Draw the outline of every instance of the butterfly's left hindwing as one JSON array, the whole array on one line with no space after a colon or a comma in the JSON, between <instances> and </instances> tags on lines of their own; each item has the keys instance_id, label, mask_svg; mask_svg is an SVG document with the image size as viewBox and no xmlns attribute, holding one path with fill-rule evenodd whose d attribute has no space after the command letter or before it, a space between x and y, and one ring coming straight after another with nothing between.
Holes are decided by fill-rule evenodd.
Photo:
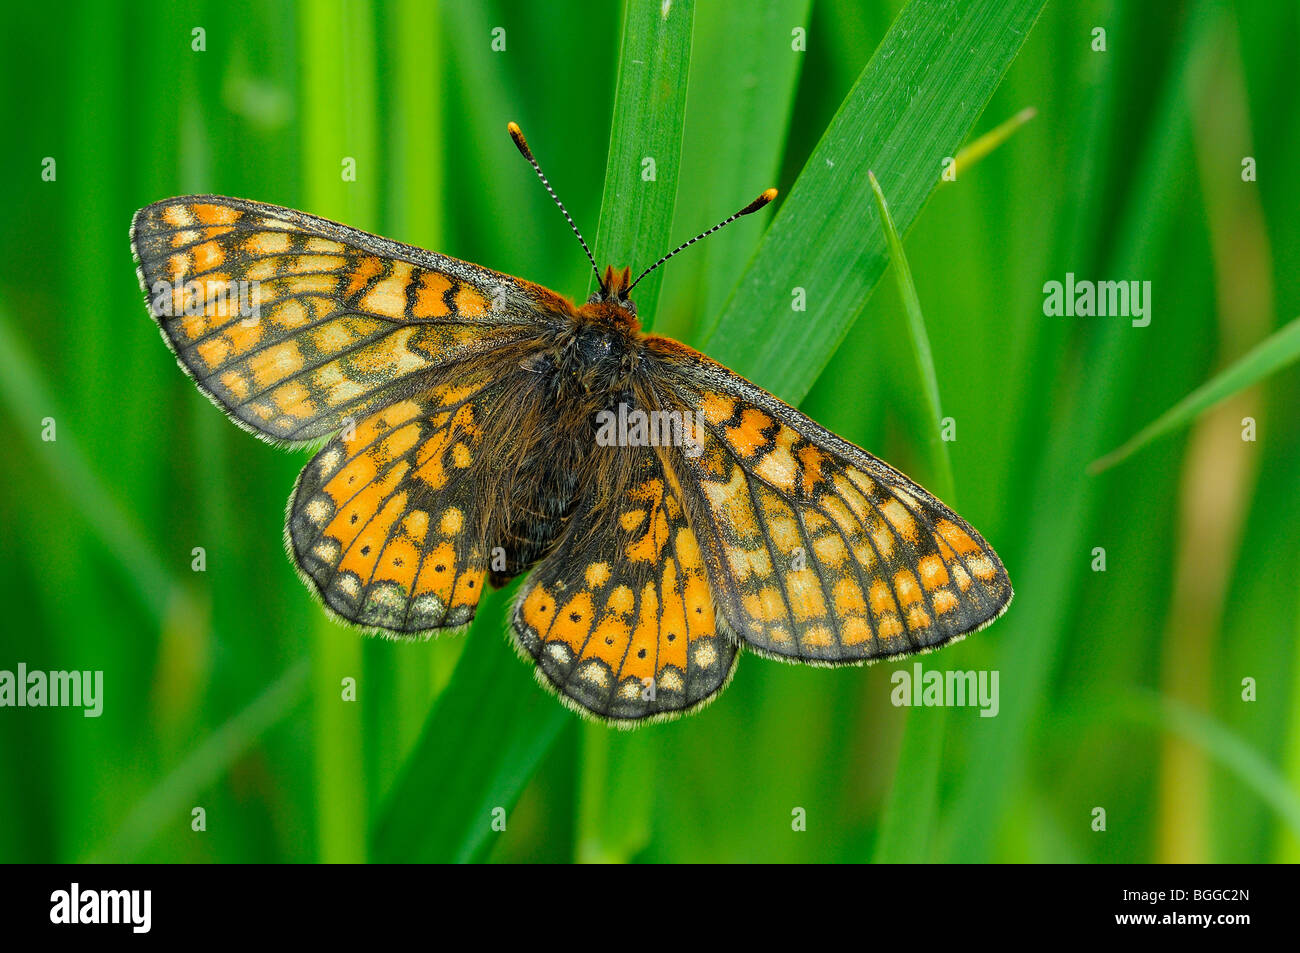
<instances>
[{"instance_id":1,"label":"butterfly's left hindwing","mask_svg":"<svg viewBox=\"0 0 1300 953\"><path fill-rule=\"evenodd\" d=\"M209 397L240 425L268 439L292 444L312 442L412 394L456 364L525 338L571 309L565 301L538 286L466 262L388 240L294 210L221 196L191 196L165 200L138 211L130 234L149 308L180 363Z\"/></svg>"},{"instance_id":2,"label":"butterfly's left hindwing","mask_svg":"<svg viewBox=\"0 0 1300 953\"><path fill-rule=\"evenodd\" d=\"M1005 569L994 551L970 525L918 484L717 363L677 343L654 337L647 340L664 374L664 390L676 407L701 413L701 452L676 454L677 466L697 535L708 556L710 577L720 612L734 632L752 647L769 656L822 664L852 663L928 650L986 625L1004 612L1013 594Z\"/></svg>"}]
</instances>

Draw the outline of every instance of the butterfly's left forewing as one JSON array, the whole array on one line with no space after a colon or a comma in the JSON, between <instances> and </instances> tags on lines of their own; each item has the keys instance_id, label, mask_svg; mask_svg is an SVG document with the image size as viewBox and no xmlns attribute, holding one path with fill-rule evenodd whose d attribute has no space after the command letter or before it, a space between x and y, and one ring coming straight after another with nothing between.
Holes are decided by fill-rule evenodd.
<instances>
[{"instance_id":1,"label":"butterfly's left forewing","mask_svg":"<svg viewBox=\"0 0 1300 953\"><path fill-rule=\"evenodd\" d=\"M677 453L677 466L695 531L708 558L710 577L721 615L734 634L765 655L824 664L850 663L926 650L983 627L1004 612L1013 594L1006 572L995 552L969 524L918 484L717 363L677 343L653 336L647 343L661 370L665 400L684 412L698 412L699 453Z\"/></svg>"}]
</instances>

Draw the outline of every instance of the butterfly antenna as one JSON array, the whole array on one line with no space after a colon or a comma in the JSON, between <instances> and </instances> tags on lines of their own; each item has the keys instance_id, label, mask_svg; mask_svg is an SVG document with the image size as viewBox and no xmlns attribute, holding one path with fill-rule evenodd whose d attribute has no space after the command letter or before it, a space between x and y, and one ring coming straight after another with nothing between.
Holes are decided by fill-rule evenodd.
<instances>
[{"instance_id":1,"label":"butterfly antenna","mask_svg":"<svg viewBox=\"0 0 1300 953\"><path fill-rule=\"evenodd\" d=\"M532 166L547 191L564 216L581 245L588 258L599 281L601 276L593 256L579 229L546 177L528 145L520 127L513 121L508 123L508 131L517 148Z\"/></svg>"},{"instance_id":2,"label":"butterfly antenna","mask_svg":"<svg viewBox=\"0 0 1300 953\"><path fill-rule=\"evenodd\" d=\"M768 188L759 197L737 212L705 231L683 243L659 259L652 265L640 274L623 293L622 297L626 298L637 283L672 257L698 241L718 231L743 216L756 212L774 200L778 194L777 188Z\"/></svg>"}]
</instances>

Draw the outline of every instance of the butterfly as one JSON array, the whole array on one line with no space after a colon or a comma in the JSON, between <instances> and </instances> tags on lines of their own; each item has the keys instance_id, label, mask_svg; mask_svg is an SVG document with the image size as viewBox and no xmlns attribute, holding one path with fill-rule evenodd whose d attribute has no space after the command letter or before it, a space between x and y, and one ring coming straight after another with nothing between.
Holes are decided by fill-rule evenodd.
<instances>
[{"instance_id":1,"label":"butterfly","mask_svg":"<svg viewBox=\"0 0 1300 953\"><path fill-rule=\"evenodd\" d=\"M688 713L715 698L729 681L743 645L761 656L820 665L859 663L934 649L989 624L1007 609L1013 590L998 555L968 523L911 479L713 360L669 338L641 332L631 294L636 282L686 246L772 201L775 189L659 260L633 282L629 268L602 272L514 123L509 132L569 222L600 281L582 306L540 285L290 209L212 194L171 198L145 207L134 215L130 239L150 312L184 371L236 424L275 444L318 448L296 482L286 512L286 549L303 580L338 619L393 637L422 637L469 624L485 591L527 572L510 613L511 636L542 682L579 713L625 725Z\"/></svg>"}]
</instances>

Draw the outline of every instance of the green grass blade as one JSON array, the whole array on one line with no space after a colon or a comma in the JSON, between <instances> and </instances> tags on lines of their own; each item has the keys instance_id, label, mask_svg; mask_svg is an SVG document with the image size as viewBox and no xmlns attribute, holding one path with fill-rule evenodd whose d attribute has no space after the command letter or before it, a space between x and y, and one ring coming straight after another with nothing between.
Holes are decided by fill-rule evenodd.
<instances>
[{"instance_id":1,"label":"green grass blade","mask_svg":"<svg viewBox=\"0 0 1300 953\"><path fill-rule=\"evenodd\" d=\"M690 71L690 82L673 235L688 237L762 188L776 182L798 75L805 54L791 49L791 29L807 25L808 0L769 0L743 8L709 3L696 8ZM624 862L632 859L653 840L652 814L670 810L658 793L658 779L682 754L665 736L670 729L652 727L633 733L614 733L596 726L585 726L582 736L576 855L580 862ZM762 236L764 211L713 236L677 258L664 269L665 285L655 313L658 328L690 341L690 329L703 319L717 314Z\"/></svg>"},{"instance_id":2,"label":"green grass blade","mask_svg":"<svg viewBox=\"0 0 1300 953\"><path fill-rule=\"evenodd\" d=\"M955 487L948 445L942 438L940 424L942 413L938 381L928 334L919 299L902 243L893 221L883 192L873 172L868 171L868 178L875 197L908 324L909 337L921 386L920 391L932 429L925 442L929 455L930 477L934 491L951 505L955 505Z\"/></svg>"},{"instance_id":3,"label":"green grass blade","mask_svg":"<svg viewBox=\"0 0 1300 953\"><path fill-rule=\"evenodd\" d=\"M899 753L895 777L883 814L873 859L878 863L916 862L926 860L935 824L939 773L947 715L946 710L917 708L909 711ZM908 336L919 376L918 400L925 404L925 419L930 419L933 428L927 439L931 488L950 505L956 506L956 490L948 444L941 438L941 399L925 320L901 239L894 224L884 193L873 172L867 174L877 203L908 324ZM966 170L1006 141L1022 125L1034 117L1035 111L1029 107L957 152L957 168Z\"/></svg>"},{"instance_id":4,"label":"green grass blade","mask_svg":"<svg viewBox=\"0 0 1300 953\"><path fill-rule=\"evenodd\" d=\"M870 169L890 183L894 219L905 233L939 180L943 157L956 154L1044 6L1045 0L976 0L972 2L924 2L913 0L900 14L839 109L774 220L706 345L711 355L789 401L801 401L847 331L883 271L887 258L885 235L869 224L877 217L866 185ZM796 288L805 289L806 312L789 312ZM761 315L774 318L762 334L753 333Z\"/></svg>"},{"instance_id":5,"label":"green grass blade","mask_svg":"<svg viewBox=\"0 0 1300 953\"><path fill-rule=\"evenodd\" d=\"M963 147L954 158L953 176L956 176L969 169L1001 145L1022 126L1034 118L1037 113L1035 107L1026 107L993 129ZM953 179L941 179L941 181L957 181Z\"/></svg>"},{"instance_id":6,"label":"green grass blade","mask_svg":"<svg viewBox=\"0 0 1300 953\"><path fill-rule=\"evenodd\" d=\"M669 249L682 149L695 10L694 1L662 3L657 0L633 0L627 5L596 252L598 264L633 265L633 278ZM584 725L577 827L577 857L585 861L626 861L648 838L654 786L655 751L651 738L613 734L604 724ZM651 327L656 315L662 272L656 270L638 285L633 295L643 327ZM647 160L653 160L653 180L648 180Z\"/></svg>"},{"instance_id":7,"label":"green grass blade","mask_svg":"<svg viewBox=\"0 0 1300 953\"><path fill-rule=\"evenodd\" d=\"M598 266L632 267L633 280L670 248L670 232L677 192L694 15L694 0L630 0L626 7L618 78L599 227L594 252ZM662 273L656 271L640 282L634 296L642 325L649 328L656 312Z\"/></svg>"},{"instance_id":8,"label":"green grass blade","mask_svg":"<svg viewBox=\"0 0 1300 953\"><path fill-rule=\"evenodd\" d=\"M1300 791L1300 706L1293 706L1290 712L1282 758L1284 774L1291 790ZM1275 863L1300 863L1300 832L1285 832L1275 845ZM1293 655L1292 698L1300 698L1300 638L1294 638ZM1300 613L1297 613L1295 630L1293 636L1300 636Z\"/></svg>"},{"instance_id":9,"label":"green grass blade","mask_svg":"<svg viewBox=\"0 0 1300 953\"><path fill-rule=\"evenodd\" d=\"M1116 449L1093 461L1088 468L1089 474L1097 474L1115 466L1155 440L1189 424L1198 416L1215 405L1286 367L1300 357L1300 317L1271 335L1238 360L1184 398Z\"/></svg>"},{"instance_id":10,"label":"green grass blade","mask_svg":"<svg viewBox=\"0 0 1300 953\"><path fill-rule=\"evenodd\" d=\"M381 176L376 99L375 32L371 5L358 3L341 8L327 2L316 2L299 7L302 72L304 187L310 211L366 228L378 229ZM363 643L356 633L321 615L314 627L312 694L314 702L318 856L323 862L357 862L365 859L368 792L362 766L365 752L360 705L342 700L342 679L354 678L363 693ZM345 157L355 160L355 181L344 180L342 166Z\"/></svg>"},{"instance_id":11,"label":"green grass blade","mask_svg":"<svg viewBox=\"0 0 1300 953\"><path fill-rule=\"evenodd\" d=\"M655 776L661 760L660 746L652 730L639 730L633 734L619 732L601 724L587 724L583 729L575 859L581 863L626 863L645 847L651 836L651 819L655 790Z\"/></svg>"},{"instance_id":12,"label":"green grass blade","mask_svg":"<svg viewBox=\"0 0 1300 953\"><path fill-rule=\"evenodd\" d=\"M909 710L900 748L895 777L881 817L880 828L872 859L874 863L906 863L925 862L928 858L937 813L939 772L941 763L947 713L943 708L914 708Z\"/></svg>"},{"instance_id":13,"label":"green grass blade","mask_svg":"<svg viewBox=\"0 0 1300 953\"><path fill-rule=\"evenodd\" d=\"M783 151L788 136L798 77L807 53L792 48L792 30L808 28L811 0L766 0L756 4L706 4L697 9L691 71L692 87L704 86L709 94L689 96L674 235L685 237L696 233L768 187L778 185ZM681 322L663 332L685 338L691 329L712 327L756 248L772 212L764 210L696 245L665 270L665 300L661 302L661 319L681 316ZM668 302L668 288L676 292Z\"/></svg>"},{"instance_id":14,"label":"green grass blade","mask_svg":"<svg viewBox=\"0 0 1300 953\"><path fill-rule=\"evenodd\" d=\"M449 210L442 197L447 193L445 100L446 29L438 6L415 0L401 0L396 6L381 8L381 54L388 52L389 62L379 61L381 75L391 71L393 101L386 111L384 130L387 135L382 226L386 235L429 249L447 249ZM413 748L430 710L438 680L448 678L456 660L436 647L410 646L410 652L381 640L363 645L363 659L369 685L364 722L364 740L372 803L381 802Z\"/></svg>"}]
</instances>

